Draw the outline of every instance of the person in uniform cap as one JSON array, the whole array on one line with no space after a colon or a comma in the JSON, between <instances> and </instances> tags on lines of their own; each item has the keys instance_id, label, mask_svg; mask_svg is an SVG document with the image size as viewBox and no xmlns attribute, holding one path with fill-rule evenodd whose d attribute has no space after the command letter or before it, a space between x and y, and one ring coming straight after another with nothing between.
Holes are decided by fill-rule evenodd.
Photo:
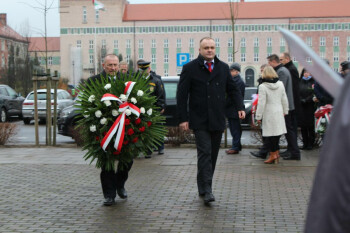
<instances>
[{"instance_id":1,"label":"person in uniform cap","mask_svg":"<svg viewBox=\"0 0 350 233\"><path fill-rule=\"evenodd\" d=\"M349 61L345 61L340 64L341 68L340 75L341 73L341 77L345 78L346 77L349 72L350 74L350 63Z\"/></svg>"},{"instance_id":2,"label":"person in uniform cap","mask_svg":"<svg viewBox=\"0 0 350 233\"><path fill-rule=\"evenodd\" d=\"M225 151L228 154L238 154L241 149L242 149L241 140L242 130L239 117L238 115L238 111L237 106L233 105L234 104L227 104L226 109L226 117L228 118L229 128L231 133L232 139L232 145L230 149ZM240 64L234 62L229 67L231 75L235 83L239 90L242 97L243 100L244 98L245 88L245 84L242 79L240 75L241 68ZM230 103L230 101L227 101L227 103Z\"/></svg>"},{"instance_id":3,"label":"person in uniform cap","mask_svg":"<svg viewBox=\"0 0 350 233\"><path fill-rule=\"evenodd\" d=\"M166 104L165 103L165 92L163 83L161 79L161 76L157 75L155 72L151 71L151 67L150 66L151 62L145 61L141 59L137 61L137 65L139 70L138 72L143 72L143 74L149 81L150 92L157 98L156 105L157 106L161 108L160 113L163 114L165 109ZM164 154L164 140L158 148L158 154ZM152 151L149 151L145 157L146 158L151 158Z\"/></svg>"}]
</instances>

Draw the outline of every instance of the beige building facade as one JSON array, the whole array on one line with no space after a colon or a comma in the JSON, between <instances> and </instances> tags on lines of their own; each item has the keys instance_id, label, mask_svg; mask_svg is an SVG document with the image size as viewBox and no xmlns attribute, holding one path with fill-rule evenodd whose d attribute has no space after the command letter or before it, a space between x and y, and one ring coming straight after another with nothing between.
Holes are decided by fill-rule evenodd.
<instances>
[{"instance_id":1,"label":"beige building facade","mask_svg":"<svg viewBox=\"0 0 350 233\"><path fill-rule=\"evenodd\" d=\"M90 0L60 0L61 14L61 34L60 38L61 50L61 77L69 79L71 84L77 84L80 79L85 79L101 70L102 57L108 53L121 54L124 60L135 63L139 59L147 60L152 62L152 69L161 76L172 76L180 74L182 66L178 66L177 55L181 53L189 54L190 61L198 56L199 42L202 37L209 36L215 40L217 56L225 62L230 63L236 61L242 65L241 75L248 86L255 86L259 74L260 66L265 63L268 55L288 51L288 46L277 28L281 27L291 30L299 36L323 58L330 60L332 68L337 71L341 62L350 59L350 14L337 4L326 1L319 2L315 1L268 2L256 3L242 1L233 5L237 10L234 41L228 3L164 4L130 4L124 0L101 0L105 10L95 10ZM350 2L339 0L349 7ZM294 63L300 68L297 61ZM278 12L272 9L280 9Z\"/></svg>"}]
</instances>

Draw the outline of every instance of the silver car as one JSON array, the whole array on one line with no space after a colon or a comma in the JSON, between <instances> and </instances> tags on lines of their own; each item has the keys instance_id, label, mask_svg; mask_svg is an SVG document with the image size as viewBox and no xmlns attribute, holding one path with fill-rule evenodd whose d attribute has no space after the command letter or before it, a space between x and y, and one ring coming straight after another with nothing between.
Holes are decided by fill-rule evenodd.
<instances>
[{"instance_id":1,"label":"silver car","mask_svg":"<svg viewBox=\"0 0 350 233\"><path fill-rule=\"evenodd\" d=\"M24 124L29 124L32 119L34 119L34 93L33 91L28 94L28 95L24 101L22 106L22 110L23 120ZM60 112L66 107L73 105L74 101L71 95L66 91L62 89L58 89L57 92L57 114L58 118L60 116ZM37 91L38 99L38 118L41 120L46 120L46 89L40 89ZM53 117L54 107L54 89L51 89L51 111Z\"/></svg>"}]
</instances>

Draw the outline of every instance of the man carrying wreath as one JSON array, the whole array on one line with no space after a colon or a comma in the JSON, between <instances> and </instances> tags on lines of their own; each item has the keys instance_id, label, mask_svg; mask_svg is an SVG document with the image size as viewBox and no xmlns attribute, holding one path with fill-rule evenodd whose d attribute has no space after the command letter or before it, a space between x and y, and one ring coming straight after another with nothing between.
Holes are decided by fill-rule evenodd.
<instances>
[{"instance_id":1,"label":"man carrying wreath","mask_svg":"<svg viewBox=\"0 0 350 233\"><path fill-rule=\"evenodd\" d=\"M112 171L107 170L105 167L101 166L101 172L100 176L103 193L105 199L103 203L105 206L109 206L115 203L116 192L120 198L125 199L127 198L127 193L124 186L126 181L128 178L128 174L133 164L133 161L130 162L125 164L119 162L116 172L112 170ZM101 76L106 77L106 76L111 79L118 78L119 74L119 60L117 56L113 54L108 54L104 59L104 61L102 65L104 69L102 73L96 75L89 78L88 82L99 80L101 79Z\"/></svg>"}]
</instances>

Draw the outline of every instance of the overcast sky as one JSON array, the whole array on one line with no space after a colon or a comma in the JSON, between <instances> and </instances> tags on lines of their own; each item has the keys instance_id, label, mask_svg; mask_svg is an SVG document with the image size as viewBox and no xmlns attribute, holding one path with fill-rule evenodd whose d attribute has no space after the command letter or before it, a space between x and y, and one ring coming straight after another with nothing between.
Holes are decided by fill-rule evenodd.
<instances>
[{"instance_id":1,"label":"overcast sky","mask_svg":"<svg viewBox=\"0 0 350 233\"><path fill-rule=\"evenodd\" d=\"M0 13L7 13L7 23L15 30L23 35L34 36L42 36L44 33L44 14L42 9L46 1L48 6L52 3L52 6L47 15L47 22L48 36L59 36L59 13L58 6L59 0L4 0L0 0ZM147 2L148 3L175 3L204 2L228 2L228 0L146 0L128 0L132 4L136 3L138 4ZM246 2L253 1L268 1L266 0L245 0ZM289 1L287 0L274 0L277 1ZM99 1L103 3L103 0L99 0Z\"/></svg>"}]
</instances>

